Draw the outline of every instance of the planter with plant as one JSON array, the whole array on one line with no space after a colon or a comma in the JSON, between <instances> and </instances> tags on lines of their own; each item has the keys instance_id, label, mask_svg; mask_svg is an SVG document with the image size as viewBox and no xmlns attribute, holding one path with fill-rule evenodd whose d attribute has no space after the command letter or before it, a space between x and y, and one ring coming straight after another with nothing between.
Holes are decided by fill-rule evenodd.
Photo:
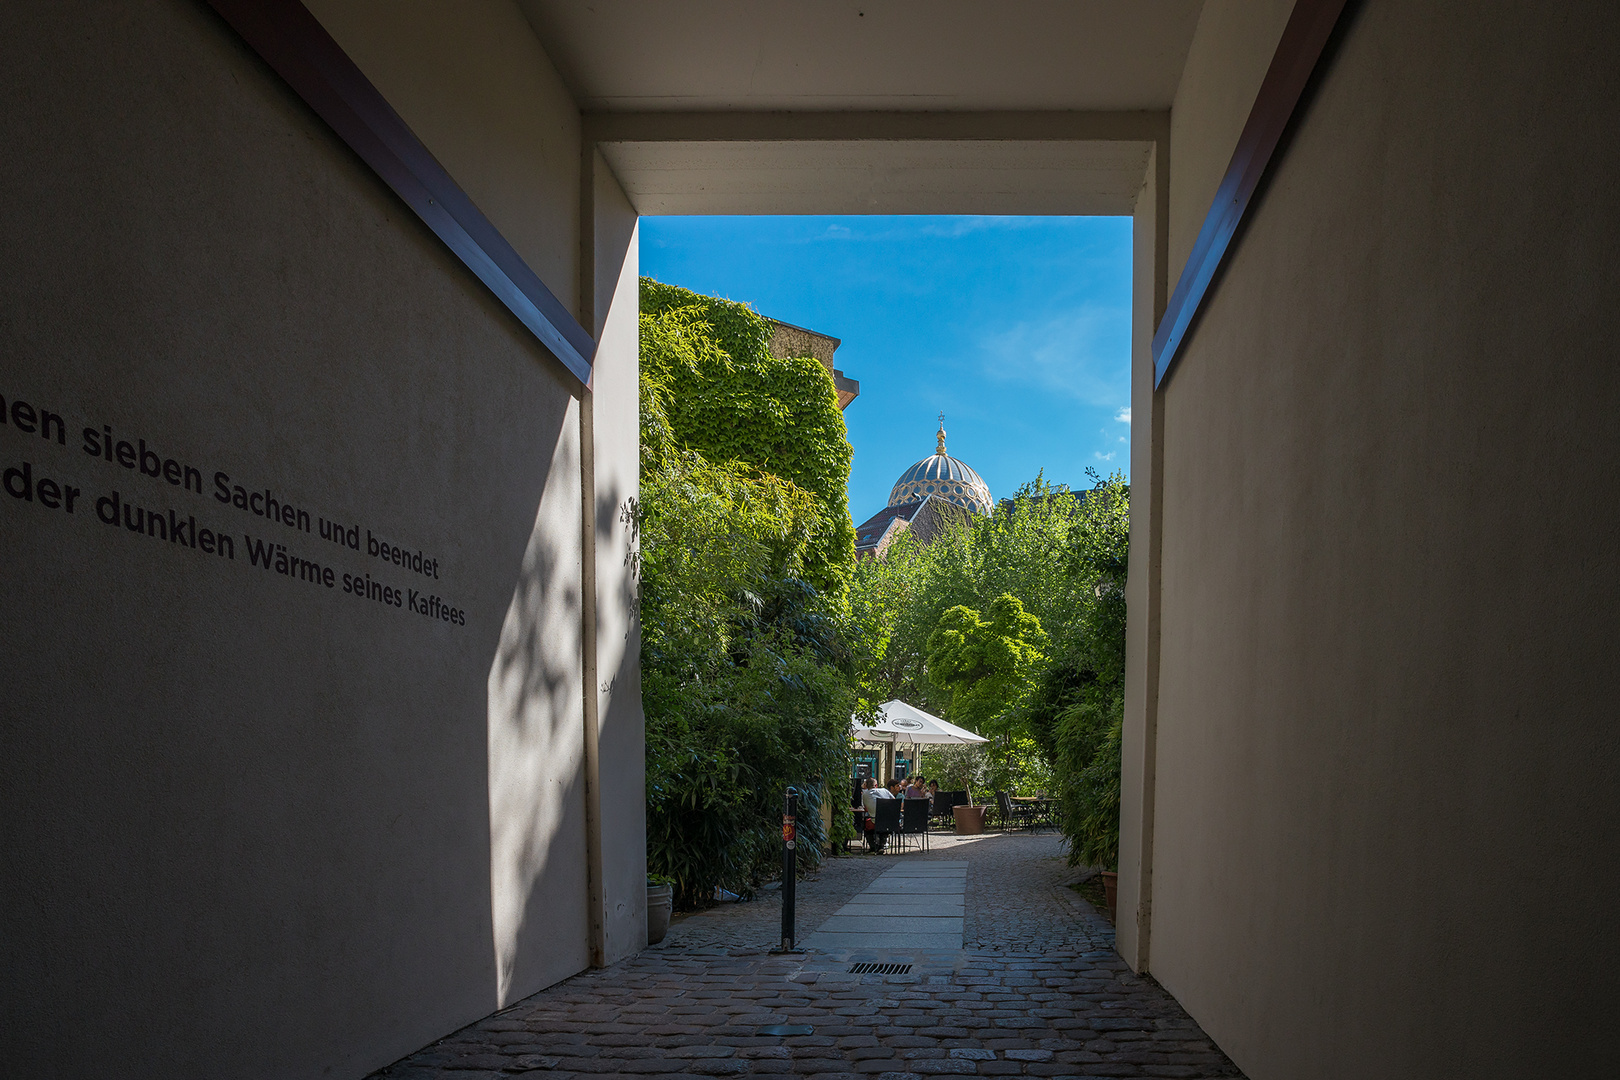
<instances>
[{"instance_id":1,"label":"planter with plant","mask_svg":"<svg viewBox=\"0 0 1620 1080\"><path fill-rule=\"evenodd\" d=\"M656 874L648 874L647 879L647 913L648 945L658 944L665 936L670 924L673 905L674 882L672 878Z\"/></svg>"}]
</instances>

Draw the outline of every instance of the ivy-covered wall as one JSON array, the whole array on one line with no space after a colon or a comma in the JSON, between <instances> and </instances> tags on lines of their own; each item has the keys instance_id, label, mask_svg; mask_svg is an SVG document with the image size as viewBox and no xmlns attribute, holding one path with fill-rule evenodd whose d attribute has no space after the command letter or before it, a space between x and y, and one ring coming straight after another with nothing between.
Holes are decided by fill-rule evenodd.
<instances>
[{"instance_id":1,"label":"ivy-covered wall","mask_svg":"<svg viewBox=\"0 0 1620 1080\"><path fill-rule=\"evenodd\" d=\"M813 553L806 559L806 576L822 587L841 591L854 558L854 532L847 506L847 485L852 455L832 378L821 363L812 357L772 357L768 350L773 324L744 304L700 294L644 277L641 282L642 318L659 319L677 312L700 315L711 329L716 349L665 351L643 356L643 365L658 369L649 373L667 388L667 415L675 442L717 464L739 462L789 481L814 495L823 518Z\"/></svg>"}]
</instances>

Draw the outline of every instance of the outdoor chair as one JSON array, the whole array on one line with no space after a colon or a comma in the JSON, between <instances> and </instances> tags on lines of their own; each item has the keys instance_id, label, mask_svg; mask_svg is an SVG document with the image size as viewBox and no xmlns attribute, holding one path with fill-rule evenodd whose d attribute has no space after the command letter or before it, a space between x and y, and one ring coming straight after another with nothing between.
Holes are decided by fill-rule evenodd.
<instances>
[{"instance_id":1,"label":"outdoor chair","mask_svg":"<svg viewBox=\"0 0 1620 1080\"><path fill-rule=\"evenodd\" d=\"M845 842L844 849L847 853L851 844L866 843L867 834L865 830L866 816L864 808L858 806L845 811L851 815L855 835L853 839Z\"/></svg>"},{"instance_id":2,"label":"outdoor chair","mask_svg":"<svg viewBox=\"0 0 1620 1080\"><path fill-rule=\"evenodd\" d=\"M877 834L873 850L881 852L890 836L898 835L902 826L902 801L895 799L879 799L874 801L874 811L872 819Z\"/></svg>"},{"instance_id":3,"label":"outdoor chair","mask_svg":"<svg viewBox=\"0 0 1620 1080\"><path fill-rule=\"evenodd\" d=\"M953 811L956 806L966 806L972 804L969 792L965 790L956 791L940 791L934 802L934 813L942 826L954 830L955 821Z\"/></svg>"},{"instance_id":4,"label":"outdoor chair","mask_svg":"<svg viewBox=\"0 0 1620 1080\"><path fill-rule=\"evenodd\" d=\"M1013 804L1007 792L998 790L995 795L1003 829L1007 828L1011 824L1020 824L1033 830L1036 824L1036 807Z\"/></svg>"},{"instance_id":5,"label":"outdoor chair","mask_svg":"<svg viewBox=\"0 0 1620 1080\"><path fill-rule=\"evenodd\" d=\"M902 822L900 832L903 841L904 837L920 837L921 849L928 849L928 824L930 805L930 800L922 798L903 799Z\"/></svg>"},{"instance_id":6,"label":"outdoor chair","mask_svg":"<svg viewBox=\"0 0 1620 1080\"><path fill-rule=\"evenodd\" d=\"M975 804L968 792L940 792L940 797L936 798L933 809L937 815L941 825L952 831L956 828L956 814L952 813L959 806L971 806Z\"/></svg>"}]
</instances>

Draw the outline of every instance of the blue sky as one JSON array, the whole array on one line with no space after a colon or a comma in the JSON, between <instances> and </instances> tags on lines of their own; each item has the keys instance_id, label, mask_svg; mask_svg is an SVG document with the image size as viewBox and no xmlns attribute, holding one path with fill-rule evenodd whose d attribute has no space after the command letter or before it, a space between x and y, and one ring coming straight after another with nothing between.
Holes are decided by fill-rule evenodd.
<instances>
[{"instance_id":1,"label":"blue sky","mask_svg":"<svg viewBox=\"0 0 1620 1080\"><path fill-rule=\"evenodd\" d=\"M763 314L838 337L837 367L861 384L861 394L844 413L855 454L849 488L851 512L857 524L885 506L893 481L908 465L933 452L938 412L945 412L949 452L978 470L998 499L1044 468L1048 479L1084 488L1086 468L1128 474L1130 218L871 217L651 217L641 219L641 273L700 292L749 303Z\"/></svg>"}]
</instances>

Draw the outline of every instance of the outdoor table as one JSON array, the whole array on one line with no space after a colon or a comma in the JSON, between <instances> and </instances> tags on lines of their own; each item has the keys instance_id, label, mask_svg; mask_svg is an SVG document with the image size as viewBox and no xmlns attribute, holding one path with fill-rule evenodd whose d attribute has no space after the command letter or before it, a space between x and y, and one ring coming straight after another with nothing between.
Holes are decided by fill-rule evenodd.
<instances>
[{"instance_id":1,"label":"outdoor table","mask_svg":"<svg viewBox=\"0 0 1620 1080\"><path fill-rule=\"evenodd\" d=\"M1052 808L1056 800L1050 797L1040 796L1026 797L1011 796L1009 801L1035 807L1037 822L1050 823L1052 815Z\"/></svg>"}]
</instances>

